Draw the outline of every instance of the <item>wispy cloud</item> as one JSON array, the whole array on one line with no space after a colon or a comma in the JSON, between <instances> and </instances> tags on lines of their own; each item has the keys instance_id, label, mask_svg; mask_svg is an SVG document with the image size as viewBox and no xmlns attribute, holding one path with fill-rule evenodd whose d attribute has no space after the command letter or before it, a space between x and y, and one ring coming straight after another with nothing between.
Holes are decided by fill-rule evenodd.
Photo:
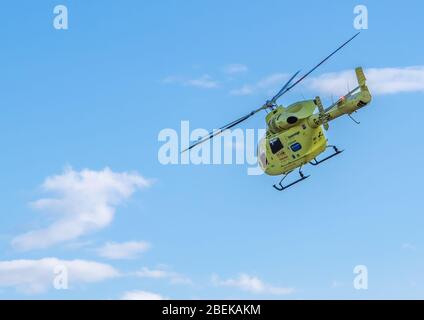
<instances>
[{"instance_id":1,"label":"wispy cloud","mask_svg":"<svg viewBox=\"0 0 424 320\"><path fill-rule=\"evenodd\" d=\"M37 260L20 260L0 261L0 287L12 287L16 289L20 292L31 294L42 293L53 287L54 276L56 276L55 271L58 266L66 268L66 272L69 278L67 284L71 287L78 284L97 282L112 278L119 276L119 272L109 265L92 261L80 260L62 260L55 258L44 258Z\"/></svg>"},{"instance_id":2,"label":"wispy cloud","mask_svg":"<svg viewBox=\"0 0 424 320\"><path fill-rule=\"evenodd\" d=\"M189 278L183 275L165 268L151 269L145 267L140 270L136 272L136 276L144 278L161 279L167 279L169 280L171 284L192 284L192 280Z\"/></svg>"},{"instance_id":3,"label":"wispy cloud","mask_svg":"<svg viewBox=\"0 0 424 320\"><path fill-rule=\"evenodd\" d=\"M294 292L294 288L279 287L264 283L262 280L257 277L242 273L236 278L232 278L223 280L217 275L212 275L212 284L216 286L232 287L241 289L241 290L257 294L285 295L290 294Z\"/></svg>"},{"instance_id":4,"label":"wispy cloud","mask_svg":"<svg viewBox=\"0 0 424 320\"><path fill-rule=\"evenodd\" d=\"M219 82L213 79L210 75L206 74L203 75L197 78L188 78L177 76L169 76L165 78L164 78L162 82L166 84L179 84L179 85L195 87L205 89L211 89L218 88L219 86Z\"/></svg>"},{"instance_id":5,"label":"wispy cloud","mask_svg":"<svg viewBox=\"0 0 424 320\"><path fill-rule=\"evenodd\" d=\"M407 92L424 92L424 66L413 66L409 67L377 68L369 68L364 70L371 93L375 95L393 94ZM346 93L349 88L353 89L357 84L354 70L345 70L339 72L327 73L314 77L305 80L300 86L305 89L314 92L314 94L329 95L342 95ZM264 93L271 94L276 90L288 79L289 75L284 73L277 73L266 77L253 84L246 84L229 92L233 95L250 95L258 93Z\"/></svg>"},{"instance_id":6,"label":"wispy cloud","mask_svg":"<svg viewBox=\"0 0 424 320\"><path fill-rule=\"evenodd\" d=\"M283 85L285 81L289 79L289 75L284 73L276 73L271 75L270 75L261 79L257 82L253 84L247 84L235 89L231 90L229 94L236 95L251 95L257 93L269 93L274 90Z\"/></svg>"},{"instance_id":7,"label":"wispy cloud","mask_svg":"<svg viewBox=\"0 0 424 320\"><path fill-rule=\"evenodd\" d=\"M51 193L54 197L41 199L32 203L33 208L46 212L52 212L54 221L47 227L27 232L16 237L12 240L12 244L16 249L25 250L46 248L55 244L75 239L85 234L108 226L113 220L117 206L132 195L137 189L150 186L151 182L143 177L136 173L116 173L107 168L100 171L86 170L78 171L68 168L62 174L49 177L43 182L42 189L46 192Z\"/></svg>"},{"instance_id":8,"label":"wispy cloud","mask_svg":"<svg viewBox=\"0 0 424 320\"><path fill-rule=\"evenodd\" d=\"M127 242L119 243L113 242L109 242L104 245L96 250L98 254L102 257L110 259L132 259L138 257L142 253L148 250L152 246L148 242L140 241L131 241Z\"/></svg>"},{"instance_id":9,"label":"wispy cloud","mask_svg":"<svg viewBox=\"0 0 424 320\"><path fill-rule=\"evenodd\" d=\"M416 250L416 246L410 243L404 243L401 245L402 249L407 250L415 251Z\"/></svg>"},{"instance_id":10,"label":"wispy cloud","mask_svg":"<svg viewBox=\"0 0 424 320\"><path fill-rule=\"evenodd\" d=\"M376 95L393 94L405 92L424 92L424 66L411 66L413 67L389 68L370 68L364 70L371 93ZM349 84L352 90L357 83L353 69L345 71L330 73L326 73L310 79L305 83L306 87L321 94L329 94L341 95L345 93Z\"/></svg>"},{"instance_id":11,"label":"wispy cloud","mask_svg":"<svg viewBox=\"0 0 424 320\"><path fill-rule=\"evenodd\" d=\"M229 75L234 75L247 72L248 71L248 67L246 65L242 64L230 64L224 67L224 73L228 74Z\"/></svg>"},{"instance_id":12,"label":"wispy cloud","mask_svg":"<svg viewBox=\"0 0 424 320\"><path fill-rule=\"evenodd\" d=\"M121 298L121 300L166 300L168 299L159 294L145 291L135 290L133 291L128 291L123 294Z\"/></svg>"},{"instance_id":13,"label":"wispy cloud","mask_svg":"<svg viewBox=\"0 0 424 320\"><path fill-rule=\"evenodd\" d=\"M194 86L195 87L208 89L217 88L219 84L217 81L212 80L212 78L208 75L204 75L200 77L195 79L190 79L186 81L186 84L190 86Z\"/></svg>"}]
</instances>

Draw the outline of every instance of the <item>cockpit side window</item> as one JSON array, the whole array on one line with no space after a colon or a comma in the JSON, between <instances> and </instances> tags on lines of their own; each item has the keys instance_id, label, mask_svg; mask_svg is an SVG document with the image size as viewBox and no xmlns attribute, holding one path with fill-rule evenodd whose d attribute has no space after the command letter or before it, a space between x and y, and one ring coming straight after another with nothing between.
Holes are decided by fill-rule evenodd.
<instances>
[{"instance_id":1,"label":"cockpit side window","mask_svg":"<svg viewBox=\"0 0 424 320\"><path fill-rule=\"evenodd\" d=\"M269 143L272 153L274 154L281 150L283 147L283 145L278 137L271 139Z\"/></svg>"}]
</instances>

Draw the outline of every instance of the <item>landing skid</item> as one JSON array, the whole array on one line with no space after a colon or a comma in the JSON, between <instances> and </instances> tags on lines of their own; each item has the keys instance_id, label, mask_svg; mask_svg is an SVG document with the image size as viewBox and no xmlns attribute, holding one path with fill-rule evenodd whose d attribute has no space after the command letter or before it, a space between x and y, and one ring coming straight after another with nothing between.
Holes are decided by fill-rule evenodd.
<instances>
[{"instance_id":1,"label":"landing skid","mask_svg":"<svg viewBox=\"0 0 424 320\"><path fill-rule=\"evenodd\" d=\"M308 178L310 176L308 175L305 176L301 170L300 168L299 171L300 178L294 181L285 186L282 184L284 180L292 171L291 171L284 175L284 176L280 181L278 184L280 186L278 186L274 184L273 186L276 190L281 191L282 191L304 180Z\"/></svg>"},{"instance_id":2,"label":"landing skid","mask_svg":"<svg viewBox=\"0 0 424 320\"><path fill-rule=\"evenodd\" d=\"M345 150L340 150L335 146L328 146L331 147L334 149L334 153L321 160L318 161L316 158L309 162L312 165L316 166L337 155L343 152Z\"/></svg>"},{"instance_id":3,"label":"landing skid","mask_svg":"<svg viewBox=\"0 0 424 320\"><path fill-rule=\"evenodd\" d=\"M308 178L310 176L308 175L304 175L302 171L301 172L302 166L301 168L300 166L299 171L300 178L286 185L282 184L285 179L292 171L289 172L285 174L278 184L278 185L274 184L273 186L276 190L281 191L285 190L290 187ZM328 156L321 160L317 160L316 158L309 162L312 165L316 166L343 152L343 150L339 150L336 146L331 145L327 147L332 147L334 151L334 153Z\"/></svg>"}]
</instances>

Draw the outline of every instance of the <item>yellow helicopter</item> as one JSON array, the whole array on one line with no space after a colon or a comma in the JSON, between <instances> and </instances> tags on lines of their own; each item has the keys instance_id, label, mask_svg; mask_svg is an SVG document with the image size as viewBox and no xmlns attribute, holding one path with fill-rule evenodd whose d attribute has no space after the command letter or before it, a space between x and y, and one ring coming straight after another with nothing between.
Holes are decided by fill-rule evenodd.
<instances>
[{"instance_id":1,"label":"yellow helicopter","mask_svg":"<svg viewBox=\"0 0 424 320\"><path fill-rule=\"evenodd\" d=\"M241 123L260 111L265 110L270 110L265 119L267 127L266 136L258 143L258 161L263 171L269 175L284 175L280 182L273 188L282 191L309 177L302 172L302 166L308 163L315 166L341 153L336 146L328 145L323 129L329 130L328 122L346 114L350 116L354 112L370 103L371 95L366 84L366 79L361 67L355 68L358 86L343 96L336 102L325 109L319 96L311 100L299 101L287 107L276 105L276 101L283 95L299 83L337 52L360 34L357 33L334 51L308 72L292 84L293 80L301 71L295 73L275 96L261 107L238 119L210 133L197 141L183 152L189 150L202 143ZM299 168L300 178L284 186L283 181L295 168ZM324 152L329 146L335 152L321 160L317 160L317 156ZM317 107L319 112L314 113Z\"/></svg>"}]
</instances>

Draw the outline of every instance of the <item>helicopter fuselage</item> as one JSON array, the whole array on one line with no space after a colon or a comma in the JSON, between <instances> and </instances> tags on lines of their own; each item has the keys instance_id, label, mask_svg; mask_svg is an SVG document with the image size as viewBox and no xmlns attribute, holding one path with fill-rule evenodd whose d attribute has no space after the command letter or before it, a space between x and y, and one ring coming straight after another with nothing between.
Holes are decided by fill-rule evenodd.
<instances>
[{"instance_id":1,"label":"helicopter fuselage","mask_svg":"<svg viewBox=\"0 0 424 320\"><path fill-rule=\"evenodd\" d=\"M360 34L358 32L293 83L300 71L295 72L277 93L260 107L241 117L217 129L210 132L181 152L190 150L195 147L240 124L261 111L272 110L266 117L267 132L265 136L258 145L258 161L263 171L269 175L284 175L278 184L272 186L280 192L310 177L302 173L302 166L308 163L316 166L343 152L335 146L331 146L335 152L318 161L317 157L327 149L327 140L322 129L329 130L329 122L343 115L349 115L352 119L351 114L369 103L372 98L367 86L363 69L359 67L355 69L358 86L346 94L330 106L325 109L319 96L312 100L299 101L287 107L277 106L277 100L301 82L326 61ZM299 174L300 178L288 184L283 185L284 180L295 168L299 168ZM314 113L317 108L318 112Z\"/></svg>"},{"instance_id":2,"label":"helicopter fuselage","mask_svg":"<svg viewBox=\"0 0 424 320\"><path fill-rule=\"evenodd\" d=\"M324 134L323 125L327 130L329 122L343 115L348 115L367 105L371 100L371 95L365 83L365 77L361 68L355 69L358 82L358 86L324 110L319 96L312 100L299 101L287 107L279 106L273 109L266 117L267 131L266 135L261 141L258 146L258 153L259 163L264 172L269 175L277 175L286 174L294 169L302 166L308 163L314 159L327 148L327 140ZM318 108L318 113L313 112Z\"/></svg>"},{"instance_id":3,"label":"helicopter fuselage","mask_svg":"<svg viewBox=\"0 0 424 320\"><path fill-rule=\"evenodd\" d=\"M327 146L327 140L321 126L313 127L308 123L308 118L298 119L295 124L288 128L275 132L269 128L266 135L261 141L259 145L259 163L266 174L271 175L280 175L291 171L296 168L308 163L315 158L325 150ZM272 118L276 119L281 114L285 114L281 106L273 111ZM307 105L313 104L313 100L298 103L298 105L303 104L307 109Z\"/></svg>"}]
</instances>

